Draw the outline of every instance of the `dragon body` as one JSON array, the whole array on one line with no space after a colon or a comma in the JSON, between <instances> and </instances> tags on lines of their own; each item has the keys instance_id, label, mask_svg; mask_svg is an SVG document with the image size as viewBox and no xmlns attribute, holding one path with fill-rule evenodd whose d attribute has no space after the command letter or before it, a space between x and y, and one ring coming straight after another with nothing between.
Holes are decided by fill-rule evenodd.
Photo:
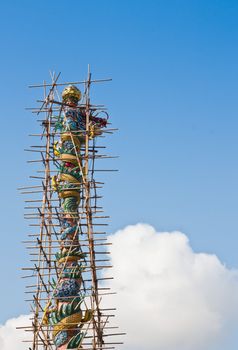
<instances>
[{"instance_id":1,"label":"dragon body","mask_svg":"<svg viewBox=\"0 0 238 350\"><path fill-rule=\"evenodd\" d=\"M80 153L82 145L85 145L86 119L85 109L78 107L78 102L81 97L80 91L74 85L70 85L64 89L62 94L63 104L63 115L59 117L55 129L60 132L60 138L59 142L54 144L54 154L58 161L58 174L52 178L52 187L56 191L61 202L62 217L61 224L61 231L59 251L56 253L56 257L58 269L58 281L53 281L54 285L53 299L54 297L54 307L52 308L50 303L46 306L44 316L44 323L50 324L53 328L53 338L56 348L60 350L71 349L77 349L80 345L84 335L81 330L82 326L92 318L93 311L88 309L83 312L80 307L84 301L84 297L80 292L81 286L83 282L82 273L85 267L85 254L81 251L79 236L79 228L80 224L79 220L78 209L80 203L81 197L82 180L84 173L82 158ZM90 121L90 138L100 135L100 129L106 126L108 120L91 116Z\"/></svg>"}]
</instances>

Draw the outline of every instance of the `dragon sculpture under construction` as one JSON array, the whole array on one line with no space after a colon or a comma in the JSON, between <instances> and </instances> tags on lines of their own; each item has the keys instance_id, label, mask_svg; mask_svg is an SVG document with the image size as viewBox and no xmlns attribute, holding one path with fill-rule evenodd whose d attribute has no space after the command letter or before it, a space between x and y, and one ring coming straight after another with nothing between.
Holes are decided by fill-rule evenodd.
<instances>
[{"instance_id":1,"label":"dragon sculpture under construction","mask_svg":"<svg viewBox=\"0 0 238 350\"><path fill-rule=\"evenodd\" d=\"M60 140L54 143L54 154L58 164L58 174L52 177L52 188L56 191L61 202L61 231L59 251L56 254L58 274L57 281L52 280L54 288L53 295L54 303L49 302L45 309L43 320L44 324L50 324L53 328L53 340L56 348L60 350L69 349L77 349L82 341L84 335L81 329L83 325L91 320L93 314L93 310L87 309L83 312L81 308L84 298L80 290L83 282L82 273L86 266L85 255L82 250L80 244L79 219L78 209L82 194L82 186L85 169L84 170L81 152L81 148L85 146L86 124L86 111L84 105L77 105L81 98L81 92L75 85L69 85L63 90L62 97L62 112L55 125L55 132L60 135ZM107 118L101 118L91 115L89 117L89 138L93 138L101 134L101 129L107 125Z\"/></svg>"}]
</instances>

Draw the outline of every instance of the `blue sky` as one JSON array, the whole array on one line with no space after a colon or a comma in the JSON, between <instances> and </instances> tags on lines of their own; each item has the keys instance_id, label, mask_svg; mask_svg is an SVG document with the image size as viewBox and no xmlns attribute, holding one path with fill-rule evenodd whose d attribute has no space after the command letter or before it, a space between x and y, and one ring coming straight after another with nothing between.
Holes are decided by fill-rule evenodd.
<instances>
[{"instance_id":1,"label":"blue sky","mask_svg":"<svg viewBox=\"0 0 238 350\"><path fill-rule=\"evenodd\" d=\"M238 21L238 2L233 0L225 1L218 0L108 1L7 1L1 4L0 24L1 46L1 148L2 152L1 191L1 225L2 257L1 274L7 282L1 290L1 322L12 316L27 312L27 306L24 302L23 283L19 278L19 268L28 264L26 252L20 242L25 238L26 224L23 220L23 198L17 193L16 188L29 183L27 177L32 173L30 165L25 164L28 155L22 151L33 141L26 135L39 129L33 117L23 107L35 105L35 99L41 96L27 88L28 84L49 79L49 69L62 72L62 80L76 80L85 78L89 62L94 77L113 77L113 82L94 87L92 93L93 101L108 104L113 125L120 131L107 140L108 152L120 156L119 160L108 161L105 166L118 168L120 172L103 175L106 181L103 203L107 214L111 215L110 233L129 224L144 222L151 224L158 230L180 230L189 236L193 250L216 254L230 269L238 266L237 244L238 220L238 162L237 158L238 106L237 100L238 82Z\"/></svg>"}]
</instances>

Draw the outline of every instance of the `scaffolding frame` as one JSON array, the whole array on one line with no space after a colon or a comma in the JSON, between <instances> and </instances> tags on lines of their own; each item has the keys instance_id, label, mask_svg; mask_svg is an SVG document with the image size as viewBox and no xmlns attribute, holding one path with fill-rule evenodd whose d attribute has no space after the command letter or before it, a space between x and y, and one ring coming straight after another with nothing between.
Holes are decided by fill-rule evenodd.
<instances>
[{"instance_id":1,"label":"scaffolding frame","mask_svg":"<svg viewBox=\"0 0 238 350\"><path fill-rule=\"evenodd\" d=\"M100 221L108 218L103 212L103 208L97 204L100 197L96 190L103 187L104 183L94 179L95 171L118 171L114 169L95 169L95 163L98 159L115 158L101 153L107 147L97 145L94 139L90 140L90 113L106 112L104 105L92 105L90 99L90 92L91 84L111 81L111 79L93 79L88 66L87 80L59 83L60 74L51 73L51 83L35 84L28 87L33 88L43 88L44 98L37 101L42 106L27 109L44 119L38 119L42 126L42 132L38 134L31 134L30 136L39 138L41 144L33 145L25 151L39 155L40 159L28 160L28 163L38 163L43 166L43 170L36 170L36 174L29 177L41 183L19 188L22 194L29 195L30 199L25 200L26 204L25 219L30 220L29 226L34 228L35 232L28 234L29 238L23 242L28 250L33 266L21 268L29 274L22 276L22 278L36 279L35 284L31 283L26 286L26 295L31 294L31 297L26 299L30 304L32 314L31 325L18 327L26 332L33 332L33 340L22 340L33 345L28 349L35 350L41 349L50 350L55 348L52 337L52 325L45 325L43 321L47 306L51 304L54 297L52 293L55 287L51 282L55 275L59 281L59 269L54 258L55 252L59 247L61 230L62 214L60 210L61 202L53 190L51 178L56 172L58 160L54 153L53 147L55 140L61 135L54 130L56 118L61 115L64 104L61 100L58 88L69 84L84 85L83 101L77 106L84 109L86 117L85 143L79 160L77 155L78 165L82 171L82 181L80 185L81 197L81 202L78 213L79 220L76 232L80 235L80 248L86 256L84 270L82 271L83 281L80 292L86 296L84 300L84 310L93 310L93 316L89 322L82 326L84 336L78 348L86 350L105 350L114 349L116 345L122 344L122 341L107 341L112 336L120 336L126 334L115 331L119 327L110 325L109 321L114 315L115 308L101 308L101 300L105 295L116 294L109 289L98 284L102 281L112 279L112 277L100 277L100 271L111 268L108 247L111 243L107 242L106 232L99 229L109 224ZM107 128L102 128L102 135L113 132L117 129ZM71 140L74 144L73 132L70 131ZM72 244L69 251L76 246ZM74 329L78 329L76 323Z\"/></svg>"}]
</instances>

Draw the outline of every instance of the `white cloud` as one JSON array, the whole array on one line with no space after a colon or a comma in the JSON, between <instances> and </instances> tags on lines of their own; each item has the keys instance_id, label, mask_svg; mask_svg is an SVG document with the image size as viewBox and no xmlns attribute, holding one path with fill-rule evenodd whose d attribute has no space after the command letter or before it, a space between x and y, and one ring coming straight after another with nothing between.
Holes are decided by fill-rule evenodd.
<instances>
[{"instance_id":1,"label":"white cloud","mask_svg":"<svg viewBox=\"0 0 238 350\"><path fill-rule=\"evenodd\" d=\"M203 350L212 349L225 338L230 336L230 331L234 323L238 321L238 270L228 270L215 255L194 252L189 244L188 238L180 232L164 233L157 233L153 227L145 224L138 224L121 230L110 236L110 241L114 244L110 247L113 269L105 276L113 275L114 279L106 284L119 293L114 297L110 297L110 303L117 307L116 319L121 328L127 332L124 340L126 345L124 349L137 350Z\"/></svg>"},{"instance_id":2,"label":"white cloud","mask_svg":"<svg viewBox=\"0 0 238 350\"><path fill-rule=\"evenodd\" d=\"M25 350L29 348L30 344L31 343L23 343L22 340L24 340L31 339L30 332L25 332L21 329L16 329L16 327L19 327L26 326L30 325L29 317L31 317L28 315L21 315L21 316L7 320L5 324L4 325L0 325L0 349L3 350Z\"/></svg>"},{"instance_id":3,"label":"white cloud","mask_svg":"<svg viewBox=\"0 0 238 350\"><path fill-rule=\"evenodd\" d=\"M105 296L104 301L108 300L107 306L117 307L115 323L120 325L120 329L128 334L123 338L125 345L117 349L129 350L218 350L223 342L223 349L227 347L232 327L238 324L238 270L228 270L215 255L194 252L189 244L188 238L180 232L160 233L156 232L154 228L144 223L126 227L108 238L114 244L110 247L113 267L113 271L108 272L105 276L114 276L114 280L110 280L106 285L119 293L115 296ZM0 326L0 350L25 350L29 348L29 343L21 343L21 339L31 336L14 328L29 324L29 316L24 315L11 319L4 324Z\"/></svg>"}]
</instances>

